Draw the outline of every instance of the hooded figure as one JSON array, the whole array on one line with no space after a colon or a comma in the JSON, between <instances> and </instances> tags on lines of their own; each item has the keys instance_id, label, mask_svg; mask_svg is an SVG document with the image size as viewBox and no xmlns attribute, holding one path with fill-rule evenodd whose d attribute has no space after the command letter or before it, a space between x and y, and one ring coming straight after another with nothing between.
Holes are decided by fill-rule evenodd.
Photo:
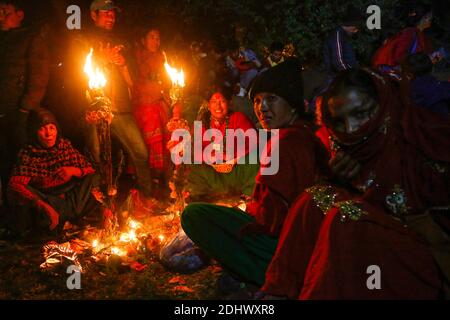
<instances>
[{"instance_id":1,"label":"hooded figure","mask_svg":"<svg viewBox=\"0 0 450 320\"><path fill-rule=\"evenodd\" d=\"M369 70L354 69L340 73L325 95L321 105L322 121L328 130L334 151L342 151L360 163L361 169L355 179L346 181L347 185L323 184L308 188L293 204L282 232L277 250L267 271L264 292L293 299L436 299L444 297L446 279L450 278L450 244L448 233L449 220L447 213L450 199L449 180L450 147L449 142L450 126L447 120L412 104L406 86L402 86L400 92L389 79ZM366 284L368 268L371 264L382 268L382 290L368 290Z\"/></svg>"}]
</instances>

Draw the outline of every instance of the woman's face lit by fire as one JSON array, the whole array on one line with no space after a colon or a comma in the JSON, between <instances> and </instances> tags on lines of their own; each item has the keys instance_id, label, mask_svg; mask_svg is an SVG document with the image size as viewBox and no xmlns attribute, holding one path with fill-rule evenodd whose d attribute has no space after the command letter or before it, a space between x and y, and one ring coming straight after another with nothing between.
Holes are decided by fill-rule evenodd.
<instances>
[{"instance_id":1,"label":"woman's face lit by fire","mask_svg":"<svg viewBox=\"0 0 450 320\"><path fill-rule=\"evenodd\" d=\"M159 30L154 29L150 29L143 40L144 45L145 47L148 51L153 53L159 51L160 47L160 34Z\"/></svg>"},{"instance_id":2,"label":"woman's face lit by fire","mask_svg":"<svg viewBox=\"0 0 450 320\"><path fill-rule=\"evenodd\" d=\"M220 92L215 92L211 97L208 104L208 107L212 117L217 120L221 120L225 118L228 114L228 106L229 102L228 101Z\"/></svg>"},{"instance_id":3,"label":"woman's face lit by fire","mask_svg":"<svg viewBox=\"0 0 450 320\"><path fill-rule=\"evenodd\" d=\"M328 111L331 119L330 124L332 128L335 132L346 133L350 134L356 132L363 126L376 114L379 109L378 102L368 94L360 89L350 87L342 89L333 96L329 98L327 103L328 107Z\"/></svg>"},{"instance_id":4,"label":"woman's face lit by fire","mask_svg":"<svg viewBox=\"0 0 450 320\"><path fill-rule=\"evenodd\" d=\"M46 149L51 148L56 144L57 134L58 136L58 130L55 124L50 123L40 127L37 132L38 141L41 146Z\"/></svg>"},{"instance_id":5,"label":"woman's face lit by fire","mask_svg":"<svg viewBox=\"0 0 450 320\"><path fill-rule=\"evenodd\" d=\"M259 121L263 128L267 130L274 129L284 128L289 126L294 118L296 110L283 98L273 93L266 92L262 92L256 94L253 100L254 108L255 113Z\"/></svg>"}]
</instances>

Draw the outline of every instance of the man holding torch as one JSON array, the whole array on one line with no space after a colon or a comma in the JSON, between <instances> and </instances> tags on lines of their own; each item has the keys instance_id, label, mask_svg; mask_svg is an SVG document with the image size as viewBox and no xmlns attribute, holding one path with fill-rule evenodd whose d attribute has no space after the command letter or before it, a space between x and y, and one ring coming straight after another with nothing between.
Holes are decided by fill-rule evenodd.
<instances>
[{"instance_id":1,"label":"man holding torch","mask_svg":"<svg viewBox=\"0 0 450 320\"><path fill-rule=\"evenodd\" d=\"M151 197L152 185L150 170L148 166L148 151L140 131L132 114L130 94L133 83L133 78L129 69L129 61L126 57L126 46L123 41L116 36L113 31L116 19L116 14L121 11L111 0L96 0L91 3L90 14L94 24L92 31L83 35L80 39L86 55L92 47L95 60L105 73L107 81L104 91L105 96L111 100L110 108L112 113L112 118L110 126L111 136L119 142L135 166L138 186L144 198ZM87 131L86 144L92 156L94 162L100 163L101 151L96 125L90 125Z\"/></svg>"}]
</instances>

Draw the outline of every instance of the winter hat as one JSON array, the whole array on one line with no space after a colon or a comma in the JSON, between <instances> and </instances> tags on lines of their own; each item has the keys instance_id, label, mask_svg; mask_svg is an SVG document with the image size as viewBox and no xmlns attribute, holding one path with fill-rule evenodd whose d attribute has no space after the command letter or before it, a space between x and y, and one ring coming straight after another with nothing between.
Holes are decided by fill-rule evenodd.
<instances>
[{"instance_id":1,"label":"winter hat","mask_svg":"<svg viewBox=\"0 0 450 320\"><path fill-rule=\"evenodd\" d=\"M353 6L349 6L341 20L341 26L360 26L364 21L364 17L361 11Z\"/></svg>"},{"instance_id":2,"label":"winter hat","mask_svg":"<svg viewBox=\"0 0 450 320\"><path fill-rule=\"evenodd\" d=\"M42 108L38 108L38 109L30 111L28 119L28 123L27 130L29 141L33 144L37 143L37 131L43 126L49 124L53 124L57 126L58 132L58 139L59 137L59 125L55 117L49 110Z\"/></svg>"},{"instance_id":3,"label":"winter hat","mask_svg":"<svg viewBox=\"0 0 450 320\"><path fill-rule=\"evenodd\" d=\"M301 75L302 69L300 61L296 58L290 58L285 61L260 73L253 81L249 92L249 96L252 101L257 93L266 92L273 93L283 98L289 103L291 107L297 109L300 113L304 113L303 88L303 84Z\"/></svg>"}]
</instances>

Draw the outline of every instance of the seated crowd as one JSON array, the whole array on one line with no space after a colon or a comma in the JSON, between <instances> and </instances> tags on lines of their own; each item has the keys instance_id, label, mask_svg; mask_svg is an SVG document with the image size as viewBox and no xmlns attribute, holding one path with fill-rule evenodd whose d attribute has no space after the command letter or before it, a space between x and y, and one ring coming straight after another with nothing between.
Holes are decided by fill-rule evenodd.
<instances>
[{"instance_id":1,"label":"seated crowd","mask_svg":"<svg viewBox=\"0 0 450 320\"><path fill-rule=\"evenodd\" d=\"M202 55L198 42L190 48L198 66L211 57L210 81L204 81L199 67L194 89L190 88L188 94L199 97L194 109L195 117L201 124L200 156L194 151L192 165L188 165L186 187L188 204L181 214L181 227L194 244L219 263L231 281L245 284L255 298L267 299L437 299L450 297L450 83L432 77L433 64L444 58L433 51L424 31L431 24L432 12L427 6L418 6L411 25L385 41L368 67L357 61L350 40L360 24L360 16L351 10L325 42L324 51L326 74L317 86L308 83L310 71L278 41L273 42L262 64L256 52L236 42L213 59L210 53ZM26 114L28 120L20 122L28 137L14 146L21 149L11 164L2 166L2 200L8 212L7 227L21 236L38 228L60 232L66 221L76 224L85 216L94 215L108 225L112 216L104 204L108 195L99 138L102 128L98 123L85 121L79 126L85 150L78 150L64 134L64 127L57 115L37 105L27 108L22 105L14 111ZM117 8L112 1L94 0L90 8L95 32L76 39L75 44L82 52L88 45L97 44L98 56L111 76L112 84L105 89L112 101L111 136L126 153L127 169L142 197L144 206L156 199L164 201L174 169L171 159L169 120L180 120L172 106L170 84L164 65L167 59L161 48L160 29L153 25L138 36L133 52L126 52L112 33ZM243 197L247 202L246 210L213 204L209 200L213 195ZM6 154L6 124L11 131L10 110L0 110L0 154ZM370 290L367 269L378 265L382 271L381 290ZM245 134L242 142L230 131L255 132L258 141L252 142ZM13 1L0 0L0 6L22 13L22 8ZM195 123L189 123L191 133L196 132ZM236 149L227 153L230 142ZM196 135L191 143L194 150L197 141ZM268 139L261 142L259 131ZM6 67L0 61L0 73Z\"/></svg>"}]
</instances>

